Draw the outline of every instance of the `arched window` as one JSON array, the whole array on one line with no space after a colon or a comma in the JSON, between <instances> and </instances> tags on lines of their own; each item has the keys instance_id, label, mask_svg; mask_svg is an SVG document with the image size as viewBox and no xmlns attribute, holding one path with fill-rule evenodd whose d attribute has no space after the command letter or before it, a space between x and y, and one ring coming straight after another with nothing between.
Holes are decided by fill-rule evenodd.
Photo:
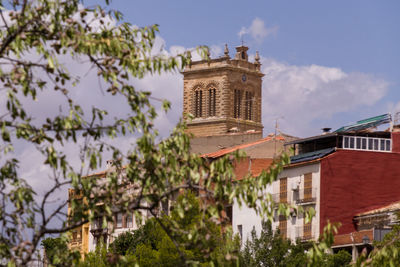
<instances>
[{"instance_id":1,"label":"arched window","mask_svg":"<svg viewBox=\"0 0 400 267\"><path fill-rule=\"evenodd\" d=\"M241 108L242 96L242 92L243 91L235 89L237 90L234 90L234 118L240 118L241 114Z\"/></svg>"},{"instance_id":2,"label":"arched window","mask_svg":"<svg viewBox=\"0 0 400 267\"><path fill-rule=\"evenodd\" d=\"M194 99L194 116L197 118L202 117L202 113L203 97L203 91L201 90L195 90Z\"/></svg>"},{"instance_id":3,"label":"arched window","mask_svg":"<svg viewBox=\"0 0 400 267\"><path fill-rule=\"evenodd\" d=\"M248 120L252 120L252 116L253 116L252 112L253 106L253 98L254 96L252 92L250 92L246 91L245 96L245 119Z\"/></svg>"},{"instance_id":4,"label":"arched window","mask_svg":"<svg viewBox=\"0 0 400 267\"><path fill-rule=\"evenodd\" d=\"M216 89L214 88L210 88L208 91L208 116L216 116Z\"/></svg>"}]
</instances>

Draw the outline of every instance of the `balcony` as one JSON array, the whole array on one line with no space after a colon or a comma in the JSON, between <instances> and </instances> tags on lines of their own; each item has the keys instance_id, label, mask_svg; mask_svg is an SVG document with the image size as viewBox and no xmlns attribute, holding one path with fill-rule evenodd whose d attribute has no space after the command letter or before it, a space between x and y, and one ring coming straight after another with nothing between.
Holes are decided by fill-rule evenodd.
<instances>
[{"instance_id":1,"label":"balcony","mask_svg":"<svg viewBox=\"0 0 400 267\"><path fill-rule=\"evenodd\" d=\"M108 233L108 229L107 227L103 228L102 225L102 220L94 220L91 225L91 229L90 231L93 236L96 237L107 234Z\"/></svg>"},{"instance_id":2,"label":"balcony","mask_svg":"<svg viewBox=\"0 0 400 267\"><path fill-rule=\"evenodd\" d=\"M70 248L80 248L82 245L82 241L80 240L72 240L68 243L70 244Z\"/></svg>"},{"instance_id":3,"label":"balcony","mask_svg":"<svg viewBox=\"0 0 400 267\"><path fill-rule=\"evenodd\" d=\"M296 205L305 205L314 204L316 203L317 193L317 188L306 188L301 190L295 191L294 196L295 201Z\"/></svg>"},{"instance_id":4,"label":"balcony","mask_svg":"<svg viewBox=\"0 0 400 267\"><path fill-rule=\"evenodd\" d=\"M290 192L285 192L283 193L279 193L271 194L273 202L277 205L281 203L288 204L290 204Z\"/></svg>"},{"instance_id":5,"label":"balcony","mask_svg":"<svg viewBox=\"0 0 400 267\"><path fill-rule=\"evenodd\" d=\"M313 233L313 229L316 229L316 225L314 224L307 224L305 225L296 227L295 231L295 235L296 239L300 239L302 241L308 241L315 240L315 234Z\"/></svg>"}]
</instances>

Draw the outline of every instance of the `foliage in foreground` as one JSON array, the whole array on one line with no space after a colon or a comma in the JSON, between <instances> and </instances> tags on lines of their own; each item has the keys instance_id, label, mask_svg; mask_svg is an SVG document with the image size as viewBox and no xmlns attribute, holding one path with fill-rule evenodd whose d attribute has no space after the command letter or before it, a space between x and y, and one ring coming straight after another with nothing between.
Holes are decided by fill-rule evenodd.
<instances>
[{"instance_id":1,"label":"foliage in foreground","mask_svg":"<svg viewBox=\"0 0 400 267\"><path fill-rule=\"evenodd\" d=\"M131 264L139 264L139 266L183 266L187 263L196 263L202 266L211 266L210 262L218 266L227 266L236 265L238 260L235 256L238 252L240 248L239 240L232 241L232 236L228 230L223 231L220 225L208 219L202 220L200 205L199 201L194 194L189 192L189 193L179 196L176 203L185 203L186 207L182 218L174 209L170 216L164 215L159 222L154 218L147 220L145 224L135 231L122 233L111 243L108 250L103 244L97 246L95 251L88 254L82 262L78 263L71 257L75 253L67 251L65 240L60 238L45 240L48 261L55 266L66 266L71 265L88 266L128 266ZM208 238L202 239L189 239L185 232L192 228L197 228L200 235L208 236ZM176 231L168 233L161 226L160 221L164 224L176 223ZM66 260L61 263L59 259L62 257ZM229 258L225 257L228 254L233 256ZM184 258L179 254L183 252ZM52 246L55 242L58 246ZM59 257L53 257L56 253Z\"/></svg>"},{"instance_id":2,"label":"foliage in foreground","mask_svg":"<svg viewBox=\"0 0 400 267\"><path fill-rule=\"evenodd\" d=\"M241 266L252 266L256 267L269 266L296 267L306 266L310 264L308 252L315 244L312 242L302 242L298 240L294 243L281 237L279 230L272 231L271 223L269 222L263 222L261 232L258 238L254 228L251 234L251 239L246 241L244 248L241 252L240 259ZM316 266L332 267L347 266L350 264L351 256L347 251L341 251L337 254L322 253L322 256L315 265Z\"/></svg>"},{"instance_id":3,"label":"foliage in foreground","mask_svg":"<svg viewBox=\"0 0 400 267\"><path fill-rule=\"evenodd\" d=\"M367 256L365 251L362 252L359 258L356 263L356 266L376 266L391 267L400 265L400 225L393 225L393 228L391 232L385 235L385 236L381 242L375 242L373 251ZM400 216L397 214L398 218Z\"/></svg>"},{"instance_id":4,"label":"foliage in foreground","mask_svg":"<svg viewBox=\"0 0 400 267\"><path fill-rule=\"evenodd\" d=\"M272 231L271 222L262 222L262 229L259 237L258 237L254 228L251 233L251 238L246 241L243 251L241 253L241 265L244 266L304 266L307 261L306 251L311 245L299 242L296 242L296 244L292 244L291 240L283 239L278 231Z\"/></svg>"},{"instance_id":5,"label":"foliage in foreground","mask_svg":"<svg viewBox=\"0 0 400 267\"><path fill-rule=\"evenodd\" d=\"M258 237L253 229L251 239L247 240L243 248L240 252L240 242L237 235L234 239L228 232L222 232L220 227L215 223L207 221L207 228L212 229L206 234L209 234L208 243L197 246L193 240L187 240L187 236L181 235L173 240L179 240L178 245L188 261L184 262L172 240L154 218L148 220L143 226L132 232L125 232L117 237L108 249L101 243L95 250L86 255L85 260L78 263L72 256L74 252L65 250L65 239L55 239L50 243L64 244L47 248L49 262L56 266L66 266L75 265L85 267L118 266L132 266L136 264L140 266L182 266L186 263L193 263L197 266L248 266L252 267L273 266L298 267L311 265L308 250L315 245L311 242L302 242L298 241L294 244L288 240L281 237L278 230L274 232L271 228L271 223L264 221L261 233ZM181 220L173 213L169 216L164 216L163 221L167 222L168 217L179 224L180 229L186 229L199 224L199 216L198 201L189 194L189 203L194 204L185 212L185 219ZM343 250L336 254L322 253L318 261L314 262L313 266L334 267L349 266L351 259L351 255ZM50 258L49 256L58 254L57 258ZM214 248L210 254L210 247ZM60 263L61 258L65 260Z\"/></svg>"},{"instance_id":6,"label":"foliage in foreground","mask_svg":"<svg viewBox=\"0 0 400 267\"><path fill-rule=\"evenodd\" d=\"M140 88L135 88L132 81L148 75L181 70L191 62L190 51L174 56L167 56L159 51L153 51L158 26L136 27L124 21L121 12L109 9L108 0L102 5L86 7L83 0L11 0L0 2L0 116L1 155L0 172L0 231L0 261L23 266L34 260L34 254L43 238L49 235L64 233L94 220L102 220L104 225L112 221L115 213L133 212L135 217L139 217L141 212L147 212L156 216L156 209L165 201L182 191L202 190L205 200L201 214L215 221L223 221L223 207L235 199L255 209L262 215L270 216L268 206L271 198L261 192L274 180L288 159L277 161L271 170L263 173L255 184L245 179L234 186L231 181L234 176L232 166L235 156L209 162L189 152L190 143L182 125L177 126L170 137L160 142L153 123L158 114L151 102L151 93ZM45 181L39 193L23 176L21 171L28 162L21 160L21 155L13 152L14 147L22 146L33 155L41 155L43 159L42 169L48 170L42 176ZM83 106L79 90L91 90L78 85L85 83L88 71L97 74L99 82L89 84L101 92L106 102L118 101L118 106L104 108L96 98L87 98ZM107 178L87 175L101 168L104 157L114 160L115 171L107 173ZM184 234L197 245L207 242L207 238L191 228ZM114 146L113 139L125 136L135 137L135 143L125 145L124 151ZM72 188L76 195L68 202L65 196L60 199L60 192L67 192L67 188ZM173 232L177 225L166 221L162 226L166 233ZM36 101L48 109L39 116L34 110ZM185 205L176 205L176 213L183 214ZM132 185L138 190L129 194L125 189ZM65 153L67 147L78 152L71 155ZM178 247L179 257L184 261L188 260ZM86 71L78 73L74 68L77 64ZM169 103L165 101L160 105L165 110L169 109ZM207 57L207 49L200 49L199 53ZM67 216L67 205L74 211ZM267 204L261 207L254 204L258 202ZM210 255L215 250L211 246Z\"/></svg>"},{"instance_id":7,"label":"foliage in foreground","mask_svg":"<svg viewBox=\"0 0 400 267\"><path fill-rule=\"evenodd\" d=\"M190 143L182 125L178 126L169 138L158 142L154 121L157 116L150 92L133 86L132 81L148 75L181 70L191 62L189 52L169 57L154 50L155 37L159 26L136 27L124 21L121 13L110 9L106 0L104 5L86 7L83 0L10 0L0 2L0 127L0 200L0 261L15 265L25 266L31 262L42 239L49 235L63 233L96 219L102 220L105 225L113 220L113 215L118 212L133 212L136 218L143 211L155 215L160 204L182 191L200 190L206 200L201 207L201 223L206 217L215 222L223 221L223 207L232 201L252 207L262 216L271 219L271 196L264 193L266 188L276 177L288 160L286 156L276 162L270 170L261 174L257 179L244 179L232 184L233 172L232 163L240 154L209 162L189 152ZM105 97L117 99L119 104L114 108L103 109L96 99L86 99L84 107L79 100L80 90L90 90L77 87L86 81L86 76L75 72L74 65L63 63L72 60L98 75ZM33 154L43 156L43 168L48 170L41 178L49 178L43 185L44 192L37 192L23 176L22 171L27 163L21 160L21 155L13 152L14 148L22 146ZM84 177L101 167L103 159L111 155L116 171L108 173L106 178ZM199 234L196 228L181 232L199 249L208 242L207 235ZM113 145L112 139L124 136L134 136L136 140L125 153ZM380 252L374 253L386 263L397 257L396 250L388 253L395 241L399 240L397 235L393 241L386 244ZM155 218L167 234L179 230L176 223ZM321 243L312 250L310 264L317 264L326 243ZM43 117L34 116L36 101L49 108ZM72 198L70 202L60 196L59 192L65 192L71 187L80 198ZM182 218L186 207L182 204L175 207L177 214ZM135 194L122 193L130 185L138 186ZM180 247L174 244L182 261L189 261ZM66 154L66 145L79 151L72 156ZM69 203L74 212L67 219L66 208ZM60 100L55 108L45 99ZM280 206L282 213L291 213L286 207ZM176 242L179 237L170 235L171 242ZM170 105L163 101L162 106L166 111ZM200 53L206 56L208 51L201 49ZM224 258L231 258L230 254L225 251ZM79 166L74 166L73 161L79 161ZM210 247L210 256L216 248Z\"/></svg>"}]
</instances>

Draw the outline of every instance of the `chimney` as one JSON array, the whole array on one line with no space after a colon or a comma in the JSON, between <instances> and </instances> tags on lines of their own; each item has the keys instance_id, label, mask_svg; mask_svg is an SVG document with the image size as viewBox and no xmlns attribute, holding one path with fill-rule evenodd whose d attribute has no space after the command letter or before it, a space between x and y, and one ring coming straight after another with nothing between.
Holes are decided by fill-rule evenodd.
<instances>
[{"instance_id":1,"label":"chimney","mask_svg":"<svg viewBox=\"0 0 400 267\"><path fill-rule=\"evenodd\" d=\"M391 135L392 143L392 152L395 152L400 153L400 125L394 125L393 128Z\"/></svg>"},{"instance_id":2,"label":"chimney","mask_svg":"<svg viewBox=\"0 0 400 267\"><path fill-rule=\"evenodd\" d=\"M322 128L323 133L322 134L322 135L326 135L326 134L330 133L331 128L325 127L327 128Z\"/></svg>"}]
</instances>

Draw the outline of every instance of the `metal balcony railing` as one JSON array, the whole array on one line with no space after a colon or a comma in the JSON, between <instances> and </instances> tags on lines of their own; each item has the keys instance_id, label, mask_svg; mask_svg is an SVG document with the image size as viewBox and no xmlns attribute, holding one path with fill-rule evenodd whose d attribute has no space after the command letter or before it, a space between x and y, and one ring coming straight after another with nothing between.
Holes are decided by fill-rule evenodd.
<instances>
[{"instance_id":1,"label":"metal balcony railing","mask_svg":"<svg viewBox=\"0 0 400 267\"><path fill-rule=\"evenodd\" d=\"M296 239L300 239L302 241L314 240L315 239L315 235L314 232L316 228L316 225L314 224L308 224L301 226L297 226L295 230L295 235Z\"/></svg>"},{"instance_id":2,"label":"metal balcony railing","mask_svg":"<svg viewBox=\"0 0 400 267\"><path fill-rule=\"evenodd\" d=\"M91 223L91 228L90 232L91 232L93 236L98 236L103 235L108 233L108 229L107 227L103 228L102 225L102 220L96 220Z\"/></svg>"},{"instance_id":3,"label":"metal balcony railing","mask_svg":"<svg viewBox=\"0 0 400 267\"><path fill-rule=\"evenodd\" d=\"M279 193L271 194L272 196L272 200L273 200L275 204L284 203L290 204L290 195L291 191L284 193Z\"/></svg>"},{"instance_id":4,"label":"metal balcony railing","mask_svg":"<svg viewBox=\"0 0 400 267\"><path fill-rule=\"evenodd\" d=\"M70 241L70 243L69 243L72 248L79 247L82 245L82 241L76 241L72 240L74 241Z\"/></svg>"},{"instance_id":5,"label":"metal balcony railing","mask_svg":"<svg viewBox=\"0 0 400 267\"><path fill-rule=\"evenodd\" d=\"M294 196L295 202L297 205L307 204L314 203L316 202L317 194L317 188L306 188L294 192Z\"/></svg>"}]
</instances>

